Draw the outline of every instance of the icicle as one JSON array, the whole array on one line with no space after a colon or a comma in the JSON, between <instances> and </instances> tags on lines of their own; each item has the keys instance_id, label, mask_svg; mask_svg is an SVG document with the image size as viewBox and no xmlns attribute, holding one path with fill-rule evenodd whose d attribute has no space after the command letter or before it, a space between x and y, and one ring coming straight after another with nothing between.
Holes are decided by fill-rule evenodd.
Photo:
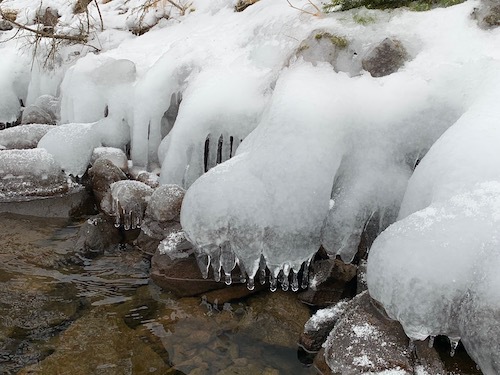
<instances>
[{"instance_id":1,"label":"icicle","mask_svg":"<svg viewBox=\"0 0 500 375\"><path fill-rule=\"evenodd\" d=\"M454 356L459 343L460 339L454 339L450 338L450 343L451 347L450 352L450 357L452 357Z\"/></svg>"},{"instance_id":2,"label":"icicle","mask_svg":"<svg viewBox=\"0 0 500 375\"><path fill-rule=\"evenodd\" d=\"M235 268L236 264L236 258L234 253L231 248L231 246L229 242L225 242L225 243L221 245L221 253L220 257L221 261L221 264L224 269L226 273L230 272Z\"/></svg>"},{"instance_id":3,"label":"icicle","mask_svg":"<svg viewBox=\"0 0 500 375\"><path fill-rule=\"evenodd\" d=\"M270 288L271 292L275 292L277 289L277 279L273 273L271 271L270 273L269 279L270 283Z\"/></svg>"},{"instance_id":4,"label":"icicle","mask_svg":"<svg viewBox=\"0 0 500 375\"><path fill-rule=\"evenodd\" d=\"M230 284L231 286L232 280L231 272L225 272L225 284L229 286Z\"/></svg>"},{"instance_id":5,"label":"icicle","mask_svg":"<svg viewBox=\"0 0 500 375\"><path fill-rule=\"evenodd\" d=\"M252 290L254 290L255 286L254 281L254 277L250 276L249 275L247 282L247 289L251 291Z\"/></svg>"},{"instance_id":6,"label":"icicle","mask_svg":"<svg viewBox=\"0 0 500 375\"><path fill-rule=\"evenodd\" d=\"M132 213L130 212L124 212L123 216L124 218L124 229L126 230L130 230L131 228L131 217Z\"/></svg>"},{"instance_id":7,"label":"icicle","mask_svg":"<svg viewBox=\"0 0 500 375\"><path fill-rule=\"evenodd\" d=\"M309 265L311 261L311 259L309 259L309 260L303 263L303 273L301 283L301 288L303 289L307 289L309 285Z\"/></svg>"},{"instance_id":8,"label":"icicle","mask_svg":"<svg viewBox=\"0 0 500 375\"><path fill-rule=\"evenodd\" d=\"M121 227L120 226L120 217L119 213L117 213L114 218L115 218L114 226L117 228Z\"/></svg>"},{"instance_id":9,"label":"icicle","mask_svg":"<svg viewBox=\"0 0 500 375\"><path fill-rule=\"evenodd\" d=\"M266 262L264 257L262 256L261 255L259 266L259 276L260 284L263 285L265 284L266 280Z\"/></svg>"},{"instance_id":10,"label":"icicle","mask_svg":"<svg viewBox=\"0 0 500 375\"><path fill-rule=\"evenodd\" d=\"M196 258L198 266L201 272L203 278L206 279L208 278L210 262L210 258L206 253L198 252L197 253Z\"/></svg>"},{"instance_id":11,"label":"icicle","mask_svg":"<svg viewBox=\"0 0 500 375\"><path fill-rule=\"evenodd\" d=\"M238 264L240 271L240 283L244 284L247 281L246 272L244 265L236 258L236 264Z\"/></svg>"},{"instance_id":12,"label":"icicle","mask_svg":"<svg viewBox=\"0 0 500 375\"><path fill-rule=\"evenodd\" d=\"M429 336L429 340L428 345L429 348L433 348L435 339L435 336Z\"/></svg>"},{"instance_id":13,"label":"icicle","mask_svg":"<svg viewBox=\"0 0 500 375\"><path fill-rule=\"evenodd\" d=\"M294 272L293 268L291 272L292 277L291 288L293 292L297 292L299 290L298 273L299 272Z\"/></svg>"},{"instance_id":14,"label":"icicle","mask_svg":"<svg viewBox=\"0 0 500 375\"><path fill-rule=\"evenodd\" d=\"M290 265L287 263L286 262L283 266L283 270L281 271L282 275L282 277L281 286L283 291L287 291L289 288L289 281Z\"/></svg>"},{"instance_id":15,"label":"icicle","mask_svg":"<svg viewBox=\"0 0 500 375\"><path fill-rule=\"evenodd\" d=\"M213 258L211 260L211 264L214 274L214 279L217 283L218 282L221 280L221 269L220 252L213 254Z\"/></svg>"}]
</instances>

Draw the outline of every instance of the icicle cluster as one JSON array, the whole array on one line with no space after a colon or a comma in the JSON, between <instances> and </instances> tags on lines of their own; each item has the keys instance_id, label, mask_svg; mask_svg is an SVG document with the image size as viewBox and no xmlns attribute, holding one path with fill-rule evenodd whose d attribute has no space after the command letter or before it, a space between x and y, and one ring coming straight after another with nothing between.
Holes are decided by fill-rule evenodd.
<instances>
[{"instance_id":1,"label":"icicle cluster","mask_svg":"<svg viewBox=\"0 0 500 375\"><path fill-rule=\"evenodd\" d=\"M215 245L195 248L195 253L198 265L204 279L209 278L210 269L212 269L214 280L220 282L224 276L225 285L230 285L234 282L232 273L238 266L239 272L239 279L235 282L246 283L248 290L254 290L255 286L255 282L257 278L262 286L269 280L270 291L275 292L280 284L283 291L291 290L295 292L301 288L306 289L308 286L308 279L310 259L305 262L297 269L292 268L289 263L285 263L282 267L269 267L266 262L264 255L260 257L259 265L257 271L252 273L248 273L244 265L236 256L228 242L224 242L220 247Z\"/></svg>"},{"instance_id":2,"label":"icicle cluster","mask_svg":"<svg viewBox=\"0 0 500 375\"><path fill-rule=\"evenodd\" d=\"M153 193L153 189L142 182L130 180L126 180L116 182L111 185L109 202L102 208L115 218L115 227L123 226L125 230L140 228L149 199Z\"/></svg>"}]
</instances>

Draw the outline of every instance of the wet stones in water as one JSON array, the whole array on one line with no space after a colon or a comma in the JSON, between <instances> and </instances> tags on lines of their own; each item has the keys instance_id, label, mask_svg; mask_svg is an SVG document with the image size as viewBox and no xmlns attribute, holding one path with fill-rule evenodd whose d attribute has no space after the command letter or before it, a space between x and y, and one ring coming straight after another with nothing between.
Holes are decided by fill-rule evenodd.
<instances>
[{"instance_id":1,"label":"wet stones in water","mask_svg":"<svg viewBox=\"0 0 500 375\"><path fill-rule=\"evenodd\" d=\"M111 184L115 182L128 179L124 172L111 161L103 158L99 158L93 162L92 166L88 171L91 183L92 189L97 201L102 205L102 200L109 192Z\"/></svg>"},{"instance_id":2,"label":"wet stones in water","mask_svg":"<svg viewBox=\"0 0 500 375\"><path fill-rule=\"evenodd\" d=\"M476 20L479 26L483 29L489 29L494 28L500 26L500 4L495 0L482 0L478 8L475 8L472 14L472 18Z\"/></svg>"},{"instance_id":3,"label":"wet stones in water","mask_svg":"<svg viewBox=\"0 0 500 375\"><path fill-rule=\"evenodd\" d=\"M352 264L347 264L338 259L324 259L312 263L310 271L311 278L310 283L311 287L305 291L299 294L299 298L302 302L319 307L326 307L346 298L352 298L356 293L356 277L357 267Z\"/></svg>"},{"instance_id":4,"label":"wet stones in water","mask_svg":"<svg viewBox=\"0 0 500 375\"><path fill-rule=\"evenodd\" d=\"M122 241L122 236L119 230L113 225L113 220L105 215L101 214L87 220L80 228L75 246L76 254L72 257L79 265L81 257L88 258L93 258L104 253L106 249L117 246Z\"/></svg>"},{"instance_id":5,"label":"wet stones in water","mask_svg":"<svg viewBox=\"0 0 500 375\"><path fill-rule=\"evenodd\" d=\"M367 71L374 77L381 77L389 75L398 71L404 64L408 60L409 56L406 50L400 41L390 38L386 38L369 52L362 60L362 68Z\"/></svg>"}]
</instances>

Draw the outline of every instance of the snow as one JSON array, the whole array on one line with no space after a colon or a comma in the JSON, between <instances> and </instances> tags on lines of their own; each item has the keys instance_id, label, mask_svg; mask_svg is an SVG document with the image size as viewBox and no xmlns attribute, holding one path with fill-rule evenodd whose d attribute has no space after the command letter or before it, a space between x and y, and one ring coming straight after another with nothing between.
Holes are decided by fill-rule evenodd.
<instances>
[{"instance_id":1,"label":"snow","mask_svg":"<svg viewBox=\"0 0 500 375\"><path fill-rule=\"evenodd\" d=\"M410 336L421 339L430 334L447 334L461 339L485 373L499 372L492 361L498 358L485 343L486 327L492 322L498 279L489 266L497 263L496 244L498 161L500 73L499 29L484 31L469 17L478 0L470 0L456 6L424 12L401 9L382 11L362 9L315 18L290 7L286 1L261 0L240 13L234 12L234 0L195 0L184 15L172 8L152 7L142 13L140 0L115 0L99 5L105 29L101 31L96 3L89 4L90 26L87 45L61 45L55 56L46 60L50 41L40 42L38 59L31 61L31 48L23 43L29 32L4 31L0 36L0 122L15 122L21 110L20 99L27 105L42 103L58 106L42 95L54 95L60 102L60 124L44 135L37 146L48 151L42 160L78 177L87 169L94 149L103 145L130 150L132 172L146 171L145 180L160 170L160 185L175 184L187 190L180 217L186 237L193 243L200 263L231 280L231 270L238 264L253 289L256 273L268 266L273 291L281 274L283 289L298 290L298 271L306 267L321 245L331 257L339 255L346 261L354 259L362 233L369 223L380 235L371 252L367 275L370 289L392 316L400 320ZM3 0L2 9L18 10L17 21L34 26L38 9L55 8L61 16L55 32L76 35L86 23L86 14L73 15L72 4L61 0ZM152 188L137 181L115 184L108 209L127 229L140 225ZM398 72L377 79L360 69L360 62L377 44L389 36L402 42L410 58ZM347 39L349 46L331 65L322 53L300 56L299 46L319 30ZM374 21L362 26L354 17L360 13ZM309 3L305 0L293 1L299 9ZM139 37L137 27L152 28ZM12 175L23 175L22 168Z\"/></svg>"},{"instance_id":2,"label":"snow","mask_svg":"<svg viewBox=\"0 0 500 375\"><path fill-rule=\"evenodd\" d=\"M54 125L34 124L29 124L0 130L0 145L8 149L18 149L35 148L42 137L50 130L54 128Z\"/></svg>"},{"instance_id":3,"label":"snow","mask_svg":"<svg viewBox=\"0 0 500 375\"><path fill-rule=\"evenodd\" d=\"M118 148L108 147L96 147L93 151L91 158L91 165L99 158L103 158L108 160L112 162L116 166L126 173L128 170L128 160L123 150Z\"/></svg>"},{"instance_id":4,"label":"snow","mask_svg":"<svg viewBox=\"0 0 500 375\"><path fill-rule=\"evenodd\" d=\"M340 301L334 305L327 308L318 310L306 323L304 327L304 332L317 331L326 323L337 320L344 312L348 301Z\"/></svg>"}]
</instances>

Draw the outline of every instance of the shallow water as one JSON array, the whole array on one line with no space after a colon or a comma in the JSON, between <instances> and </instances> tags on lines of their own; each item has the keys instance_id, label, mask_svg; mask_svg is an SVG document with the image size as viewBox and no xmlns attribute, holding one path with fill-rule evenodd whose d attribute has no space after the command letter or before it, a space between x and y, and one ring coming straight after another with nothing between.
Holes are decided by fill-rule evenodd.
<instances>
[{"instance_id":1,"label":"shallow water","mask_svg":"<svg viewBox=\"0 0 500 375\"><path fill-rule=\"evenodd\" d=\"M0 249L0 374L192 374L316 374L315 370L304 366L297 358L296 339L308 314L297 304L297 313L288 323L275 314L280 308L298 303L292 294L276 293L272 295L266 293L252 297L243 302L213 306L201 298L189 298L177 299L151 284L148 277L149 263L147 256L132 248L117 248L96 259L84 259L83 265L76 265L70 260L76 256L74 246L80 224L58 219L48 219L2 214L0 221L2 232Z\"/></svg>"}]
</instances>

